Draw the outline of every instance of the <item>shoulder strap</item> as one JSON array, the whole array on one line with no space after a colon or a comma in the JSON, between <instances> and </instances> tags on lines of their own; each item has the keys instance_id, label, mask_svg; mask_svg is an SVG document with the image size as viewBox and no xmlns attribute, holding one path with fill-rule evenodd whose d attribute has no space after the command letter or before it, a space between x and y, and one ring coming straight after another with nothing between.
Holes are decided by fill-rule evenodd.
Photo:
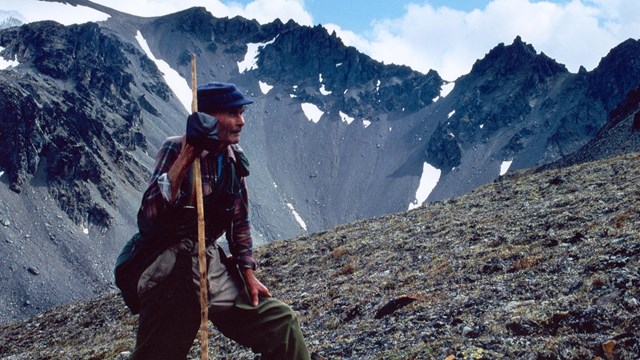
<instances>
[{"instance_id":1,"label":"shoulder strap","mask_svg":"<svg viewBox=\"0 0 640 360\"><path fill-rule=\"evenodd\" d=\"M231 145L236 160L236 164L238 176L243 177L249 176L250 172L249 171L249 163L248 159L245 154L243 149L237 144Z\"/></svg>"}]
</instances>

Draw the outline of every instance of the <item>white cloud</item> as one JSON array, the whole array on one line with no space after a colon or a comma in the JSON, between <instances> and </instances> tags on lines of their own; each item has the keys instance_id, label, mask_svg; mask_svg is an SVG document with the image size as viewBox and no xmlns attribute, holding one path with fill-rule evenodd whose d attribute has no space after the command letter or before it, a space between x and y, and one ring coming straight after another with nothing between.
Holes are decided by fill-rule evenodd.
<instances>
[{"instance_id":1,"label":"white cloud","mask_svg":"<svg viewBox=\"0 0 640 360\"><path fill-rule=\"evenodd\" d=\"M455 82L449 82L443 85L442 84L440 95L441 97L445 97L449 95L449 94L455 87Z\"/></svg>"},{"instance_id":2,"label":"white cloud","mask_svg":"<svg viewBox=\"0 0 640 360\"><path fill-rule=\"evenodd\" d=\"M20 14L25 22L30 22L46 20L54 20L63 24L67 25L79 23L83 23L89 21L101 21L106 20L109 16L101 12L82 6L74 6L33 0L29 1L21 0L2 0L1 10L5 10L14 11Z\"/></svg>"},{"instance_id":3,"label":"white cloud","mask_svg":"<svg viewBox=\"0 0 640 360\"><path fill-rule=\"evenodd\" d=\"M127 13L144 17L158 16L176 12L192 7L204 7L216 17L233 17L239 15L249 19L254 19L261 23L268 23L279 17L284 23L291 19L303 25L313 25L312 16L304 9L303 0L256 0L244 6L236 2L230 2L224 3L218 0L138 0L134 1L128 0L91 0L95 3L102 5ZM57 3L29 0L2 0L2 10L15 10L24 16L28 22L50 19L57 21L66 25L76 23L81 23L89 21L101 21L108 18L107 14L82 6L64 5Z\"/></svg>"},{"instance_id":4,"label":"white cloud","mask_svg":"<svg viewBox=\"0 0 640 360\"><path fill-rule=\"evenodd\" d=\"M640 33L640 3L636 0L604 0L584 1L576 0L560 4L547 1L519 0L493 0L484 9L465 12L443 7L435 8L428 4L421 5L409 4L403 17L374 22L373 35L369 40L335 26L326 26L331 31L335 30L347 45L352 45L376 59L388 63L404 64L424 73L431 69L437 70L442 77L448 80L454 80L461 75L468 73L476 60L484 57L488 51L499 43L511 44L514 38L520 35L525 42L533 45L538 52L543 52L565 65L571 71L576 72L581 64L591 71L609 50L628 38L637 38Z\"/></svg>"},{"instance_id":5,"label":"white cloud","mask_svg":"<svg viewBox=\"0 0 640 360\"><path fill-rule=\"evenodd\" d=\"M313 17L304 9L304 0L257 0L248 4L244 9L243 16L251 19L255 19L260 23L268 23L279 17L285 24L290 18L302 25L313 25Z\"/></svg>"},{"instance_id":6,"label":"white cloud","mask_svg":"<svg viewBox=\"0 0 640 360\"><path fill-rule=\"evenodd\" d=\"M243 13L244 9L241 5L234 3L227 5L217 0L183 0L179 1L175 0L138 0L134 1L128 0L91 0L95 3L100 4L127 13L139 16L146 17L158 16L176 12L193 7L204 7L216 17L232 17Z\"/></svg>"}]
</instances>

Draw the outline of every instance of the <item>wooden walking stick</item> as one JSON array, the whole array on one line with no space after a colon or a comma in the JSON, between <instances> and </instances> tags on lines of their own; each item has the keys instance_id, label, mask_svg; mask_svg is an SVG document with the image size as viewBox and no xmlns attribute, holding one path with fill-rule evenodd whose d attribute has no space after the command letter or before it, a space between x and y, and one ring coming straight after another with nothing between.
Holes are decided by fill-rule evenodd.
<instances>
[{"instance_id":1,"label":"wooden walking stick","mask_svg":"<svg viewBox=\"0 0 640 360\"><path fill-rule=\"evenodd\" d=\"M205 229L203 200L201 170L200 163L200 156L198 155L193 163L193 174L196 197L197 216L198 224L198 257L200 280L200 294L201 316L200 328L201 348L201 360L208 360L208 300L207 279L206 272L207 270L205 238ZM192 92L192 112L197 112L198 108L197 99L196 57L192 53L191 58Z\"/></svg>"}]
</instances>

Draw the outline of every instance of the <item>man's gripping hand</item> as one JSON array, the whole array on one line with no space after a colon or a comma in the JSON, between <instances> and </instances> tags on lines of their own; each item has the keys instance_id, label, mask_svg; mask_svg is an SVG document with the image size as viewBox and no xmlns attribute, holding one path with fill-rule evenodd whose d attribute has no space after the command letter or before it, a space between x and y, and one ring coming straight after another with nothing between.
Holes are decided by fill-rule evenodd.
<instances>
[{"instance_id":1,"label":"man's gripping hand","mask_svg":"<svg viewBox=\"0 0 640 360\"><path fill-rule=\"evenodd\" d=\"M257 306L259 302L259 295L266 297L272 297L272 296L268 288L261 283L255 276L253 269L249 268L244 268L241 272L245 281L245 284L250 297L251 302L253 306Z\"/></svg>"}]
</instances>

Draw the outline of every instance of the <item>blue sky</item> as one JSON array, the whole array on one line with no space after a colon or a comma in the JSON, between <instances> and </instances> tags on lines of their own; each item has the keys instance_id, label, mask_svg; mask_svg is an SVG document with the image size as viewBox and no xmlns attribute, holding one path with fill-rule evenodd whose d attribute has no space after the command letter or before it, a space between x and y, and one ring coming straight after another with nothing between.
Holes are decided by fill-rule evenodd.
<instances>
[{"instance_id":1,"label":"blue sky","mask_svg":"<svg viewBox=\"0 0 640 360\"><path fill-rule=\"evenodd\" d=\"M406 11L406 7L409 3L422 4L429 4L434 7L443 7L470 12L475 9L483 9L491 2L488 0L430 0L424 1L416 0L410 1L402 0L304 0L305 8L313 15L314 23L317 24L334 23L340 25L346 29L358 33L367 33L370 29L372 21L401 17ZM238 3L245 5L252 2L252 0L230 0L222 3ZM552 3L567 3L568 1L553 0Z\"/></svg>"},{"instance_id":2,"label":"blue sky","mask_svg":"<svg viewBox=\"0 0 640 360\"><path fill-rule=\"evenodd\" d=\"M366 33L369 29L372 21L390 18L399 18L406 12L405 7L410 1L386 0L305 0L306 7L313 16L317 23L333 23L344 26L347 29L359 33ZM428 1L428 3L435 7L446 6L450 8L459 10L470 11L476 8L484 8L489 1L487 0L457 0L449 1L440 0L436 1ZM414 1L414 3L420 3L420 1Z\"/></svg>"},{"instance_id":3,"label":"blue sky","mask_svg":"<svg viewBox=\"0 0 640 360\"><path fill-rule=\"evenodd\" d=\"M317 24L334 23L342 26L346 29L359 33L365 33L370 30L370 25L372 21L390 18L397 18L402 16L405 12L405 6L411 1L387 0L305 0L304 3L306 9L313 15L314 23ZM413 0L414 3L423 3L427 2L433 6L437 7L444 6L459 10L470 11L476 8L484 8L489 2L489 0L457 0L417 1ZM239 3L246 6L251 0L234 0L222 2L227 3Z\"/></svg>"},{"instance_id":4,"label":"blue sky","mask_svg":"<svg viewBox=\"0 0 640 360\"><path fill-rule=\"evenodd\" d=\"M330 32L335 31L345 44L353 47L381 62L405 65L424 73L434 68L444 79L452 81L469 72L474 62L500 43L510 44L517 36L567 67L572 72L577 72L581 65L591 71L612 48L629 38L638 39L640 35L640 0L450 0L223 0L91 0L97 3L140 16L159 16L194 6L204 6L216 17L239 15L265 24L279 18L285 22L292 19L302 25L322 24ZM85 8L33 0L1 0L0 11L17 11L28 21L52 19L66 24L107 19L106 15Z\"/></svg>"}]
</instances>

